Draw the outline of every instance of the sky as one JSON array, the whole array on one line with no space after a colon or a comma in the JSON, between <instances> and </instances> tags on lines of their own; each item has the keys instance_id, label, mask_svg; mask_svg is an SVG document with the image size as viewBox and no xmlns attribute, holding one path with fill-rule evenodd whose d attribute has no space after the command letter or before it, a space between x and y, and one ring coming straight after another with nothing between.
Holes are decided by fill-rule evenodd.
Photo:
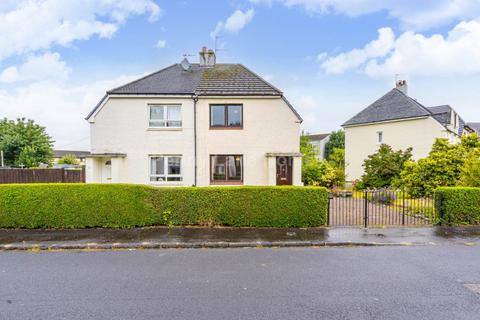
<instances>
[{"instance_id":1,"label":"sky","mask_svg":"<svg viewBox=\"0 0 480 320\"><path fill-rule=\"evenodd\" d=\"M202 46L217 47L217 62L242 63L283 91L303 118L302 130L309 133L323 133L339 129L340 125L394 87L396 78L409 81L408 94L426 106L449 104L468 122L480 121L480 0L200 0L23 0L0 0L0 116L12 119L23 117L30 118L45 127L54 140L56 149L89 149L89 125L84 119L106 91L182 60L185 54L191 62L198 62L198 51Z\"/></svg>"}]
</instances>

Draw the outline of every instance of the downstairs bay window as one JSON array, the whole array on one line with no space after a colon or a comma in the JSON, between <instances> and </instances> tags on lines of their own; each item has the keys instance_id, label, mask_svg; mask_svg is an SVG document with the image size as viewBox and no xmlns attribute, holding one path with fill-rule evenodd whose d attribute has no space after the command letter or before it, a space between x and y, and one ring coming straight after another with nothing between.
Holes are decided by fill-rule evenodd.
<instances>
[{"instance_id":1,"label":"downstairs bay window","mask_svg":"<svg viewBox=\"0 0 480 320\"><path fill-rule=\"evenodd\" d=\"M181 160L181 156L175 155L164 156L158 155L160 156L150 156L150 182L181 182L183 179L182 175Z\"/></svg>"},{"instance_id":2,"label":"downstairs bay window","mask_svg":"<svg viewBox=\"0 0 480 320\"><path fill-rule=\"evenodd\" d=\"M220 184L224 183L229 184L241 184L243 181L243 155L210 155L210 162L211 168L210 179L211 183L218 183Z\"/></svg>"}]
</instances>

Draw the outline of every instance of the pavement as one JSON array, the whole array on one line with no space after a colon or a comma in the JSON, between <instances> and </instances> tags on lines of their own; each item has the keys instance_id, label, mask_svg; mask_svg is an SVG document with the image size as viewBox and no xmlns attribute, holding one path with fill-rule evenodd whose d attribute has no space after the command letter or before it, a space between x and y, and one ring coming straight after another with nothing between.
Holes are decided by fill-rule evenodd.
<instances>
[{"instance_id":1,"label":"pavement","mask_svg":"<svg viewBox=\"0 0 480 320\"><path fill-rule=\"evenodd\" d=\"M261 319L289 320L294 319L394 319L459 320L480 319L480 248L476 246L454 245L410 246L301 248L259 248L186 250L172 249L164 250L52 251L18 251L0 252L0 319L83 319L194 319L198 320Z\"/></svg>"},{"instance_id":2,"label":"pavement","mask_svg":"<svg viewBox=\"0 0 480 320\"><path fill-rule=\"evenodd\" d=\"M11 250L53 250L76 249L147 249L170 248L217 248L262 247L295 247L328 246L388 246L411 245L463 245L480 246L480 226L463 227L369 228L295 228L287 229L265 228L225 228L177 227L173 228L157 227L126 229L52 229L48 230L40 229L0 229L0 251Z\"/></svg>"}]
</instances>

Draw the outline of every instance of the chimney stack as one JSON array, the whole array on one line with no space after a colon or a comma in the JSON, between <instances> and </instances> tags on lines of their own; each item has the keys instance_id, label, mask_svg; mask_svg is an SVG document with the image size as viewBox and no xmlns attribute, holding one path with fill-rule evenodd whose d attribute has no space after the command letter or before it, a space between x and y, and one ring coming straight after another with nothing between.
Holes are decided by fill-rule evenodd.
<instances>
[{"instance_id":1,"label":"chimney stack","mask_svg":"<svg viewBox=\"0 0 480 320\"><path fill-rule=\"evenodd\" d=\"M397 80L396 83L396 89L397 89L402 92L406 95L408 95L408 87L407 80Z\"/></svg>"},{"instance_id":2,"label":"chimney stack","mask_svg":"<svg viewBox=\"0 0 480 320\"><path fill-rule=\"evenodd\" d=\"M202 47L201 51L199 53L199 63L201 67L214 67L216 62L216 58L215 53L212 49L207 49L206 47Z\"/></svg>"}]
</instances>

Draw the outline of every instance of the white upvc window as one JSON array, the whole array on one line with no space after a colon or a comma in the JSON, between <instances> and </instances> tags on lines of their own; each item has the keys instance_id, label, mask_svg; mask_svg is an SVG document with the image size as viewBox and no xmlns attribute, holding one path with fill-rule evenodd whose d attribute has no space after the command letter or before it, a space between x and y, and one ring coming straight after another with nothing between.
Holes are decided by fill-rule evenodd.
<instances>
[{"instance_id":1,"label":"white upvc window","mask_svg":"<svg viewBox=\"0 0 480 320\"><path fill-rule=\"evenodd\" d=\"M154 128L182 128L181 105L171 104L156 104L154 105L149 105L149 127Z\"/></svg>"},{"instance_id":2,"label":"white upvc window","mask_svg":"<svg viewBox=\"0 0 480 320\"><path fill-rule=\"evenodd\" d=\"M179 155L151 155L150 158L150 182L180 182L183 180L182 173L182 167L181 163L182 157Z\"/></svg>"}]
</instances>

